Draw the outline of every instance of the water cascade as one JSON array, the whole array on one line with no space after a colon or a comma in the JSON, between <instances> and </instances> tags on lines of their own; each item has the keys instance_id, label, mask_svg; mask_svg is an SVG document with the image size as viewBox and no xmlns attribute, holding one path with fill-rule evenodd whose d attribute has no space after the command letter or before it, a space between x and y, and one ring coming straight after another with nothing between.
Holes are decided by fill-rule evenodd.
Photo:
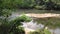
<instances>
[{"instance_id":1,"label":"water cascade","mask_svg":"<svg viewBox=\"0 0 60 34\"><path fill-rule=\"evenodd\" d=\"M40 24L38 24L32 20L33 21L27 22L23 22L22 21L25 32L25 34L28 34L29 32L33 32L37 30L38 29L43 29L44 27L44 25Z\"/></svg>"}]
</instances>

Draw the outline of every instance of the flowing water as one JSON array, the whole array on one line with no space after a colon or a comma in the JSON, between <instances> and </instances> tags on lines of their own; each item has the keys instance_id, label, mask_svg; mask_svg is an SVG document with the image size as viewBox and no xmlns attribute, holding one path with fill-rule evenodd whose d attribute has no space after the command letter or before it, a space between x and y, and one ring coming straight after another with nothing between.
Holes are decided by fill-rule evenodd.
<instances>
[{"instance_id":1,"label":"flowing water","mask_svg":"<svg viewBox=\"0 0 60 34\"><path fill-rule=\"evenodd\" d=\"M26 28L34 30L40 29L44 28L44 25L40 24L38 24L35 22L33 22L33 20L29 22L23 22L23 27Z\"/></svg>"},{"instance_id":2,"label":"flowing water","mask_svg":"<svg viewBox=\"0 0 60 34\"><path fill-rule=\"evenodd\" d=\"M53 34L60 34L60 28L56 28L54 29L50 29L50 32Z\"/></svg>"},{"instance_id":3,"label":"flowing water","mask_svg":"<svg viewBox=\"0 0 60 34\"><path fill-rule=\"evenodd\" d=\"M40 20L38 21L39 20L34 20L39 22L41 21L41 23L42 24L37 24L37 22L33 22L33 21L25 23L25 21L23 24L24 28L27 28L31 30L41 29L45 26L43 24L42 26L43 22L49 22L47 21L49 20L42 19ZM17 13L18 9L16 12L11 15L13 16L8 17L12 19L13 18L14 19L16 17L20 16L20 14L24 13L41 13L41 12L42 11L42 13L56 13L60 13L58 10L58 12L54 11L56 12L52 12L53 10L49 12L46 10L48 12L43 11L45 10L23 10L24 11L21 10L18 12ZM55 29L50 29L50 31L54 34L60 34L60 28L56 27ZM57 22L59 22L60 20L59 21L60 17ZM22 11L22 12L21 13L21 11ZM33 11L34 11L35 12L33 12ZM55 19L55 18L54 17L54 19ZM45 21L43 21L43 20L44 20ZM52 21L52 20L51 19L51 21ZM54 21L53 20L53 22L54 22Z\"/></svg>"}]
</instances>

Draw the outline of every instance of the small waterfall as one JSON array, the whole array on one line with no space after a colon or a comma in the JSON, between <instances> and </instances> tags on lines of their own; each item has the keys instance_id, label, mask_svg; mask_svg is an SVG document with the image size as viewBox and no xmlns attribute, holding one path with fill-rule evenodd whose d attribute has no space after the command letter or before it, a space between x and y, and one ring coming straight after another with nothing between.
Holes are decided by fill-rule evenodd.
<instances>
[{"instance_id":1,"label":"small waterfall","mask_svg":"<svg viewBox=\"0 0 60 34\"><path fill-rule=\"evenodd\" d=\"M37 22L34 22L33 20L29 22L22 22L23 26L25 29L26 34L28 33L26 32L35 31L38 29L40 29L44 28L44 25L40 24L37 24ZM21 15L17 13L13 13L9 18L9 21L16 18L17 17L21 16ZM56 28L58 29L51 29L49 30L53 33L54 32L56 34L60 34L60 28ZM30 15L28 14L24 14L26 15L30 17ZM6 17L2 18L4 17L0 17L1 18L5 19L4 18Z\"/></svg>"},{"instance_id":2,"label":"small waterfall","mask_svg":"<svg viewBox=\"0 0 60 34\"><path fill-rule=\"evenodd\" d=\"M25 32L25 34L28 34L28 32L32 32L38 30L36 29L40 29L44 28L44 25L40 24L37 24L37 22L34 22L33 20L29 22L23 22L22 21Z\"/></svg>"}]
</instances>

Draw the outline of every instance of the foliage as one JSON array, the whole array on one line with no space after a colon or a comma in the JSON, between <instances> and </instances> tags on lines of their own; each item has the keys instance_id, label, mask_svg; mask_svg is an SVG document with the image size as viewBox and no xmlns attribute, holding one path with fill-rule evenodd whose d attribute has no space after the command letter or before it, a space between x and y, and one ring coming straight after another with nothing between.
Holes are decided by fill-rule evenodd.
<instances>
[{"instance_id":1,"label":"foliage","mask_svg":"<svg viewBox=\"0 0 60 34\"><path fill-rule=\"evenodd\" d=\"M3 18L0 18L0 34L24 34L25 33L23 29L23 27L18 27L23 25L22 24L21 22L28 21L30 21L30 18L26 16L23 15L14 19L10 21L8 21L9 19L8 18L11 14L11 12L3 10L3 11L0 12L2 13L1 16Z\"/></svg>"},{"instance_id":2,"label":"foliage","mask_svg":"<svg viewBox=\"0 0 60 34\"><path fill-rule=\"evenodd\" d=\"M33 20L27 16L23 14L24 15L20 16L21 21L31 22L29 21Z\"/></svg>"},{"instance_id":3,"label":"foliage","mask_svg":"<svg viewBox=\"0 0 60 34\"><path fill-rule=\"evenodd\" d=\"M55 9L56 10L56 9L59 10L60 9L60 0L0 0L0 6L1 8L7 8L7 9L17 9L17 8L25 8L26 9L26 8L37 8L37 9ZM39 6L39 7L36 7L36 6ZM39 8L40 7L40 8ZM42 7L42 8L41 8ZM45 7L45 8L44 8Z\"/></svg>"},{"instance_id":4,"label":"foliage","mask_svg":"<svg viewBox=\"0 0 60 34\"><path fill-rule=\"evenodd\" d=\"M30 32L30 34L51 34L51 32L47 29L43 29L39 31L38 29L38 31Z\"/></svg>"},{"instance_id":5,"label":"foliage","mask_svg":"<svg viewBox=\"0 0 60 34\"><path fill-rule=\"evenodd\" d=\"M0 16L9 17L10 16L12 11L8 9L8 10L5 9L4 11L3 8L0 12Z\"/></svg>"},{"instance_id":6,"label":"foliage","mask_svg":"<svg viewBox=\"0 0 60 34\"><path fill-rule=\"evenodd\" d=\"M59 7L60 6L60 1L59 0L36 0L36 3L38 6L41 6L42 8L40 8L40 9L48 9L51 10L51 9L56 10L56 9L59 10L60 8ZM39 7L37 7L37 9L39 9ZM45 8L42 7L44 6ZM36 8L36 7L35 7Z\"/></svg>"},{"instance_id":7,"label":"foliage","mask_svg":"<svg viewBox=\"0 0 60 34\"><path fill-rule=\"evenodd\" d=\"M15 8L13 9L17 8L21 8L26 7L24 8L31 7L32 7L34 2L34 0L2 0L1 6L2 5L1 7L9 9Z\"/></svg>"},{"instance_id":8,"label":"foliage","mask_svg":"<svg viewBox=\"0 0 60 34\"><path fill-rule=\"evenodd\" d=\"M47 34L51 34L51 33L48 29L44 29L44 33Z\"/></svg>"}]
</instances>

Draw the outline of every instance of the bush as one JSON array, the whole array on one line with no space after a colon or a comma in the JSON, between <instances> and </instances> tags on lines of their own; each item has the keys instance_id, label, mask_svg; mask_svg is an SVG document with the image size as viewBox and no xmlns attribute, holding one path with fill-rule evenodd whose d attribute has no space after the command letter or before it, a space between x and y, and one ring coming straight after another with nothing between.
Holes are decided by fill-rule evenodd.
<instances>
[{"instance_id":1,"label":"bush","mask_svg":"<svg viewBox=\"0 0 60 34\"><path fill-rule=\"evenodd\" d=\"M33 8L37 6L40 6L36 8L41 9L60 9L59 6L60 8L60 1L58 0L0 0L0 8L1 8L14 9L25 8L25 9L28 8ZM42 7L47 7L45 8Z\"/></svg>"},{"instance_id":2,"label":"bush","mask_svg":"<svg viewBox=\"0 0 60 34\"><path fill-rule=\"evenodd\" d=\"M27 16L23 14L24 15L20 16L21 21L25 21L28 22L32 20L32 19Z\"/></svg>"},{"instance_id":3,"label":"bush","mask_svg":"<svg viewBox=\"0 0 60 34\"><path fill-rule=\"evenodd\" d=\"M10 9L21 8L25 8L32 7L34 4L34 0L1 0L0 3L1 3L1 7L4 8Z\"/></svg>"},{"instance_id":4,"label":"bush","mask_svg":"<svg viewBox=\"0 0 60 34\"><path fill-rule=\"evenodd\" d=\"M22 26L21 28L22 24L21 22L27 21L31 21L32 20L28 17L24 15L21 16L16 18L10 21L8 21L8 17L4 18L5 19L0 19L0 34L25 34L24 29Z\"/></svg>"}]
</instances>

